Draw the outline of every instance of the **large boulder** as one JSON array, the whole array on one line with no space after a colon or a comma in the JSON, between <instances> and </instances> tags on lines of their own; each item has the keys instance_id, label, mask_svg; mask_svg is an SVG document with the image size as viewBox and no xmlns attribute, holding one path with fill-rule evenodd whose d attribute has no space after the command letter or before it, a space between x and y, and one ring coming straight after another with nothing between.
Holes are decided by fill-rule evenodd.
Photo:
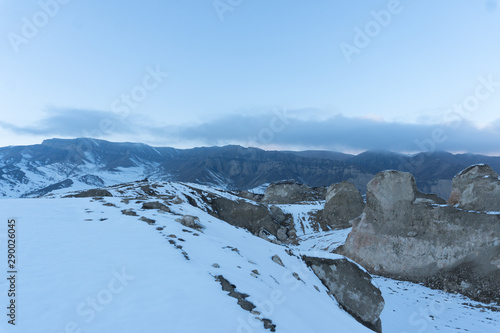
<instances>
[{"instance_id":1,"label":"large boulder","mask_svg":"<svg viewBox=\"0 0 500 333\"><path fill-rule=\"evenodd\" d=\"M364 202L361 194L352 183L351 183L345 181L340 183L334 184L329 187L326 194L326 198L325 207L323 211L323 216L328 225L335 228L346 228L351 226L350 221L359 216L363 212L364 206Z\"/></svg>"},{"instance_id":2,"label":"large boulder","mask_svg":"<svg viewBox=\"0 0 500 333\"><path fill-rule=\"evenodd\" d=\"M452 185L453 189L448 202L451 205L456 205L463 209L481 211L500 211L500 182L498 174L490 167L486 165L475 165L465 169L453 178Z\"/></svg>"},{"instance_id":3,"label":"large boulder","mask_svg":"<svg viewBox=\"0 0 500 333\"><path fill-rule=\"evenodd\" d=\"M451 291L461 292L476 299L484 301L500 301L500 214L473 212L442 204L439 198L419 193L412 174L395 171L385 171L376 175L368 185L367 202L362 215L354 221L353 228L340 252L360 264L372 273L424 283Z\"/></svg>"},{"instance_id":4,"label":"large boulder","mask_svg":"<svg viewBox=\"0 0 500 333\"><path fill-rule=\"evenodd\" d=\"M147 202L143 203L142 208L143 209L147 210L154 209L159 210L165 212L170 212L170 211L169 207L157 201L153 201L155 202Z\"/></svg>"},{"instance_id":5,"label":"large boulder","mask_svg":"<svg viewBox=\"0 0 500 333\"><path fill-rule=\"evenodd\" d=\"M262 202L273 204L291 204L305 201L320 200L321 198L321 191L311 189L311 188L303 184L300 184L292 180L288 180L270 184L266 189L264 197L262 198Z\"/></svg>"},{"instance_id":6,"label":"large boulder","mask_svg":"<svg viewBox=\"0 0 500 333\"><path fill-rule=\"evenodd\" d=\"M284 213L281 208L273 205L269 207L269 210L273 219L281 225L285 225L286 223L288 218Z\"/></svg>"},{"instance_id":7,"label":"large boulder","mask_svg":"<svg viewBox=\"0 0 500 333\"><path fill-rule=\"evenodd\" d=\"M187 227L193 228L199 230L203 229L203 227L199 222L199 218L195 216L189 215L184 215L182 218L178 219L175 220L179 222L183 225Z\"/></svg>"},{"instance_id":8,"label":"large boulder","mask_svg":"<svg viewBox=\"0 0 500 333\"><path fill-rule=\"evenodd\" d=\"M274 221L269 210L265 205L257 204L242 200L235 201L222 197L216 197L212 199L212 207L218 218L229 223L230 224L247 229L255 235L258 235L262 229L277 237L278 230L281 226L276 222Z\"/></svg>"},{"instance_id":9,"label":"large boulder","mask_svg":"<svg viewBox=\"0 0 500 333\"><path fill-rule=\"evenodd\" d=\"M377 332L382 332L382 327L380 315L384 307L385 303L380 290L372 284L370 275L361 269L355 264L346 259L330 259L311 257L304 257L303 259L314 272L342 307L356 319L364 325Z\"/></svg>"}]
</instances>

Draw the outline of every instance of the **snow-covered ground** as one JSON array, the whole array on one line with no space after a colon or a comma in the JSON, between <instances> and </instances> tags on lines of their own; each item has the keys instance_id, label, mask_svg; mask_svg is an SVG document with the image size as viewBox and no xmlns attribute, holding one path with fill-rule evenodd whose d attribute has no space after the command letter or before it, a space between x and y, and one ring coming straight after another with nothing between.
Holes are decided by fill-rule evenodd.
<instances>
[{"instance_id":1,"label":"snow-covered ground","mask_svg":"<svg viewBox=\"0 0 500 333\"><path fill-rule=\"evenodd\" d=\"M499 332L500 324L500 307L491 307L497 311L484 308L485 304L473 301L463 296L430 289L421 285L403 281L398 281L381 277L374 277L373 281L382 292L386 304L381 316L385 332L411 333L416 332L475 332L479 333L486 332Z\"/></svg>"},{"instance_id":2,"label":"snow-covered ground","mask_svg":"<svg viewBox=\"0 0 500 333\"><path fill-rule=\"evenodd\" d=\"M269 332L257 318L271 319L278 332L328 332L334 327L343 332L370 332L338 307L317 278L297 257L288 255L283 247L270 243L216 219L187 204L180 204L172 210L180 214L196 213L205 229L199 232L185 227L174 220L180 216L152 211L140 211L141 203L123 204L120 198L107 198L105 203L88 199L8 199L0 201L0 210L5 221L9 217L18 217L18 279L17 320L15 328L9 326L5 317L0 323L1 332L127 332ZM256 305L255 314L251 314L240 307L235 299L228 296L215 279L219 274L236 286L236 290L250 296L246 299ZM133 216L126 216L121 213L122 208L134 208L140 215L157 220L156 225L149 225ZM1 279L0 286L2 304L7 304L7 280ZM270 259L277 253L286 267L280 266ZM5 249L6 231L4 222L1 232L3 236L1 248ZM2 260L0 269L6 273L6 260ZM106 202L119 207L104 206ZM295 278L292 273L297 273L301 280Z\"/></svg>"},{"instance_id":3,"label":"snow-covered ground","mask_svg":"<svg viewBox=\"0 0 500 333\"><path fill-rule=\"evenodd\" d=\"M339 308L318 279L297 256L305 251L325 254L344 242L349 230L320 232L309 229L302 236L300 245L287 247L273 244L215 218L202 210L187 203L186 195L198 200L193 190L184 184L169 183L153 189L164 196L179 196L184 202L170 205L171 213L142 209L143 201L158 201L158 199L134 199L127 202L118 197L106 197L102 201L89 198L21 199L0 199L0 263L0 273L7 275L7 218L17 218L17 312L16 327L7 324L8 282L5 278L0 279L0 303L4 313L0 318L0 332L45 333L80 332L149 332L270 332L259 319L269 319L279 332L321 333L326 332L371 332ZM481 305L461 297L429 289L419 285L376 277L373 282L379 286L386 301L381 321L385 332L498 332L500 313L476 306ZM222 276L236 287L236 291L250 295L245 299L256 306L253 313L244 310L221 288L216 276ZM204 229L196 230L184 226L175 220L183 215L196 215ZM135 198L142 193L132 185L112 188L112 193ZM288 210L301 215L300 209L313 209L307 205L295 205ZM276 253L283 260L284 268L270 259ZM133 209L138 216L123 215L123 209ZM154 219L156 224L143 223L139 217ZM211 191L209 187L197 186L200 191ZM233 196L217 190L218 195Z\"/></svg>"}]
</instances>

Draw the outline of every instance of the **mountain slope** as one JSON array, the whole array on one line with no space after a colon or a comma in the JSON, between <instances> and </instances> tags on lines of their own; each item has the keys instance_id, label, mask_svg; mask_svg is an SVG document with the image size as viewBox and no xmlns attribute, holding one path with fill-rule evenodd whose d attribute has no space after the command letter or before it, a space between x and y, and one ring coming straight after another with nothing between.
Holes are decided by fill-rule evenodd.
<instances>
[{"instance_id":1,"label":"mountain slope","mask_svg":"<svg viewBox=\"0 0 500 333\"><path fill-rule=\"evenodd\" d=\"M247 232L219 220L186 202L170 206L173 213L160 213L155 210L141 210L141 203L124 203L121 198L108 198L104 201L74 199L8 199L0 201L0 211L7 216L18 216L19 236L18 249L23 260L19 264L20 293L17 332L63 332L68 324L87 332L233 332L328 332L332 327L345 332L371 332L337 306L320 281L298 257L289 255L284 247L270 243ZM233 284L238 292L247 294L246 300L256 306L253 313L244 310L238 301L221 288L221 277ZM203 229L198 231L181 225L175 218L186 214L198 215ZM192 195L188 187L178 184L167 184L159 190L166 195ZM121 214L122 209L132 209L142 216L156 220L154 225L140 221L139 217ZM285 266L279 265L272 260L272 255L279 255ZM2 291L7 289L5 278L0 284ZM5 292L1 294L2 303L8 302ZM4 319L0 324L4 333L7 324Z\"/></svg>"},{"instance_id":2,"label":"mountain slope","mask_svg":"<svg viewBox=\"0 0 500 333\"><path fill-rule=\"evenodd\" d=\"M446 152L423 153L412 156L384 151L370 151L354 156L335 152L315 151L294 152L266 151L260 149L235 146L177 149L166 147L154 147L137 143L114 143L101 140L80 138L71 140L55 139L47 140L38 145L0 148L0 197L32 197L49 194L61 189L81 190L148 178L159 180L187 181L230 189L245 190L285 179L293 179L311 186L328 186L339 181L350 181L363 193L366 189L366 185L377 172L388 169L412 172L421 191L436 193L445 199L449 196L451 189L451 178L459 171L472 164L485 163L500 172L500 158L469 154L454 155Z\"/></svg>"},{"instance_id":3,"label":"mountain slope","mask_svg":"<svg viewBox=\"0 0 500 333\"><path fill-rule=\"evenodd\" d=\"M105 189L115 196L102 198L8 199L0 200L1 219L17 217L19 286L18 321L15 328L9 326L4 319L0 324L0 331L21 333L78 331L98 333L105 332L272 332L271 328L278 332L371 332L342 310L317 277L298 256L302 254L329 257L332 244L342 245L348 230L322 232L306 226L299 244L286 246L271 243L224 222L207 213L203 196L212 193L232 199L232 195L206 186L159 182L135 182ZM387 303L382 315L383 332L454 332L461 331L494 333L500 323L498 313L484 305L459 296L433 290L410 283L375 277L375 281L381 289ZM251 313L243 309L238 300L230 296L221 286L221 277L234 286L237 292L247 294L246 300L256 306ZM319 207L312 203L308 205L283 205L284 209L298 218ZM197 216L202 229L196 230L182 225L176 220L186 214ZM164 200L171 212L162 212L155 209L143 209L143 203ZM0 244L6 245L6 222L0 225ZM272 261L272 255L279 255L284 267ZM144 186L155 189L156 195L146 195ZM8 304L7 293L1 293L2 304ZM7 280L1 279L0 289L7 290ZM6 272L5 261L0 261L0 269Z\"/></svg>"}]
</instances>

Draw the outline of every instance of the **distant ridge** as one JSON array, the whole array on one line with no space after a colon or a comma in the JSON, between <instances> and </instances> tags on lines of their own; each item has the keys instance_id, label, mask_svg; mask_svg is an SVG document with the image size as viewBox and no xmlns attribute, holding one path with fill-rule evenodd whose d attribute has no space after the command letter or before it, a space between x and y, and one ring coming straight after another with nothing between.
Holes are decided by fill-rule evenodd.
<instances>
[{"instance_id":1,"label":"distant ridge","mask_svg":"<svg viewBox=\"0 0 500 333\"><path fill-rule=\"evenodd\" d=\"M154 147L140 143L117 143L87 138L44 140L41 144L25 146L12 146L0 148L0 196L9 197L37 196L63 191L80 190L149 178L157 180L190 182L211 185L233 190L245 190L285 179L294 179L310 186L328 186L335 182L350 181L362 192L366 192L366 185L378 171L390 169L412 172L421 191L435 193L446 199L450 192L452 177L467 166L480 163L487 164L500 173L500 157L495 157L471 154L453 154L445 152L422 153L412 156L386 151L369 151L356 155L327 151L270 151L233 145L221 147L204 147L189 149L179 149L168 147Z\"/></svg>"}]
</instances>

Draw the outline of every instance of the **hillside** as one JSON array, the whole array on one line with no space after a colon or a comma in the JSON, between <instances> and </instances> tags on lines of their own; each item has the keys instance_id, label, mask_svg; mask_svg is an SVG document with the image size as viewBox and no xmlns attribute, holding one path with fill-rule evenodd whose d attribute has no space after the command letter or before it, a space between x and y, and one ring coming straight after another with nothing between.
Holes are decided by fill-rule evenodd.
<instances>
[{"instance_id":1,"label":"hillside","mask_svg":"<svg viewBox=\"0 0 500 333\"><path fill-rule=\"evenodd\" d=\"M286 245L274 244L214 217L206 198L217 196L232 200L242 200L229 193L194 184L135 182L106 189L113 197L90 198L6 199L0 201L1 216L17 217L20 292L18 308L19 316L15 332L62 332L69 327L88 332L245 332L366 332L370 331L343 310L310 268L300 259L301 255L334 258L340 257L324 251L342 245L350 229L334 231L315 230L306 217L320 207L322 203L280 205L284 211L293 214L296 225L310 225L298 234L299 243ZM479 303L410 283L375 277L374 282L381 290L386 304L381 317L384 332L414 331L421 328L443 332L455 332L458 328L476 332L495 332L500 320L497 315ZM246 295L241 302L221 287L221 277L235 287L235 291ZM199 229L183 226L178 220L187 214L198 217ZM168 210L144 209L144 203L159 201L168 206ZM415 312L418 307L432 309L428 316ZM6 225L2 224L0 244L6 241ZM254 304L253 312L243 309L245 304ZM284 266L272 260L273 255L278 255ZM8 285L4 279L0 284L3 291ZM6 322L1 321L2 333L6 328ZM2 293L3 304L7 301L6 294Z\"/></svg>"},{"instance_id":2,"label":"hillside","mask_svg":"<svg viewBox=\"0 0 500 333\"><path fill-rule=\"evenodd\" d=\"M165 147L153 147L138 143L114 143L100 140L82 138L70 140L56 139L46 140L40 145L5 147L0 149L0 197L34 197L48 194L58 190L81 190L145 179L180 181L200 183L227 189L245 190L285 179L294 179L310 186L327 186L340 181L350 181L362 192L366 192L366 185L378 171L389 169L411 172L415 175L419 188L424 192L433 192L446 199L451 191L451 178L459 171L472 164L485 163L500 171L500 158L468 154L457 155L441 152L411 156L382 151L369 151L355 156L327 151L283 152L236 146L177 149Z\"/></svg>"}]
</instances>

